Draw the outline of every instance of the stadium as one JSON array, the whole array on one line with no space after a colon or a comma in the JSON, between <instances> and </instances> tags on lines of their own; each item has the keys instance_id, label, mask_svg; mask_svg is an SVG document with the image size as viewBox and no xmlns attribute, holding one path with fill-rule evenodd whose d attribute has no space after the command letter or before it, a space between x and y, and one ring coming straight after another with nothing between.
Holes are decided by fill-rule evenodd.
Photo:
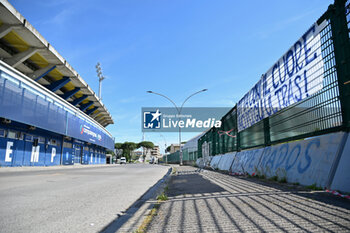
<instances>
[{"instance_id":1,"label":"stadium","mask_svg":"<svg viewBox=\"0 0 350 233\"><path fill-rule=\"evenodd\" d=\"M0 166L43 166L85 164L106 164L106 150L114 150L114 139L105 127L114 123L110 113L92 89L83 79L69 64L11 4L2 0L0 4Z\"/></svg>"}]
</instances>

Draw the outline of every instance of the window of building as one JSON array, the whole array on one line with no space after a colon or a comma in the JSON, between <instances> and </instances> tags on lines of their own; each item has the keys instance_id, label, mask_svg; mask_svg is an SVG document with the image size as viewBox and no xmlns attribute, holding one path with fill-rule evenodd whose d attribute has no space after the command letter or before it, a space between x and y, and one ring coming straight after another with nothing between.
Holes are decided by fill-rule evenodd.
<instances>
[{"instance_id":1,"label":"window of building","mask_svg":"<svg viewBox=\"0 0 350 233\"><path fill-rule=\"evenodd\" d=\"M7 138L16 139L17 139L17 132L15 131L9 130L7 136Z\"/></svg>"},{"instance_id":2,"label":"window of building","mask_svg":"<svg viewBox=\"0 0 350 233\"><path fill-rule=\"evenodd\" d=\"M63 147L68 148L72 148L72 143L68 142L63 142Z\"/></svg>"},{"instance_id":3,"label":"window of building","mask_svg":"<svg viewBox=\"0 0 350 233\"><path fill-rule=\"evenodd\" d=\"M45 144L45 138L43 137L38 137L38 142L41 144Z\"/></svg>"},{"instance_id":4,"label":"window of building","mask_svg":"<svg viewBox=\"0 0 350 233\"><path fill-rule=\"evenodd\" d=\"M25 141L32 142L33 140L33 135L26 134Z\"/></svg>"},{"instance_id":5,"label":"window of building","mask_svg":"<svg viewBox=\"0 0 350 233\"><path fill-rule=\"evenodd\" d=\"M16 138L20 140L23 140L24 138L24 133L20 132L17 132Z\"/></svg>"},{"instance_id":6,"label":"window of building","mask_svg":"<svg viewBox=\"0 0 350 233\"><path fill-rule=\"evenodd\" d=\"M58 144L58 142L54 139L50 139L49 142L50 145L57 146Z\"/></svg>"}]
</instances>

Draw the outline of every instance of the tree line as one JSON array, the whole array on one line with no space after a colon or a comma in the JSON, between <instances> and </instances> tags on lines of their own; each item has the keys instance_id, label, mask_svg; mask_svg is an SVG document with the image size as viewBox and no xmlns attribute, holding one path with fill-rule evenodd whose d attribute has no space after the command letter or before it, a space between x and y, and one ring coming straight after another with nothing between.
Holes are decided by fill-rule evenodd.
<instances>
[{"instance_id":1,"label":"tree line","mask_svg":"<svg viewBox=\"0 0 350 233\"><path fill-rule=\"evenodd\" d=\"M134 150L142 147L143 148L150 149L154 148L154 146L153 142L147 141L143 141L139 143L129 142L119 143L115 143L115 148L120 150L121 148L122 152L122 157L126 157L126 161L130 161L131 156L131 152L134 151ZM145 156L144 154L143 156Z\"/></svg>"}]
</instances>

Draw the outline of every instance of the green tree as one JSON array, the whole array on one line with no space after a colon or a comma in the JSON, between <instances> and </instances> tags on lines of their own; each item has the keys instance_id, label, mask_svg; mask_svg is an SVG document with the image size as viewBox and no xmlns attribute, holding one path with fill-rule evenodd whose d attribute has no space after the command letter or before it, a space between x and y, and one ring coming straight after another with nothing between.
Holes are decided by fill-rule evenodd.
<instances>
[{"instance_id":1,"label":"green tree","mask_svg":"<svg viewBox=\"0 0 350 233\"><path fill-rule=\"evenodd\" d=\"M170 152L171 146L169 146L166 148L166 152Z\"/></svg>"},{"instance_id":2,"label":"green tree","mask_svg":"<svg viewBox=\"0 0 350 233\"><path fill-rule=\"evenodd\" d=\"M117 149L121 149L122 151L122 155L124 158L125 156L127 161L130 161L131 156L131 152L137 148L138 148L138 144L133 142L126 142L122 143L115 143L115 148Z\"/></svg>"},{"instance_id":3,"label":"green tree","mask_svg":"<svg viewBox=\"0 0 350 233\"><path fill-rule=\"evenodd\" d=\"M123 143L115 143L115 148L118 149L123 149L121 147Z\"/></svg>"},{"instance_id":4,"label":"green tree","mask_svg":"<svg viewBox=\"0 0 350 233\"><path fill-rule=\"evenodd\" d=\"M138 144L138 148L143 147L149 149L155 148L154 147L154 146L153 142L147 141L143 141L139 143Z\"/></svg>"},{"instance_id":5,"label":"green tree","mask_svg":"<svg viewBox=\"0 0 350 233\"><path fill-rule=\"evenodd\" d=\"M142 147L144 148L143 153L145 152L145 148L147 152L148 150L154 148L154 146L153 142L147 141L143 141L139 143L138 142L138 147ZM142 156L144 160L146 155L144 153Z\"/></svg>"}]
</instances>

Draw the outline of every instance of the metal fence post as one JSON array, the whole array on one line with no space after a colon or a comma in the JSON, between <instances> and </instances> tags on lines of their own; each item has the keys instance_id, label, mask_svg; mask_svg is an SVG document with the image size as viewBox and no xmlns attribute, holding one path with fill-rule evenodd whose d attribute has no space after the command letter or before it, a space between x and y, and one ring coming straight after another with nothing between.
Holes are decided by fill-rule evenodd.
<instances>
[{"instance_id":1,"label":"metal fence post","mask_svg":"<svg viewBox=\"0 0 350 233\"><path fill-rule=\"evenodd\" d=\"M264 134L264 144L265 148L266 146L270 146L271 144L270 130L269 121L269 117L268 117L264 119L263 118Z\"/></svg>"},{"instance_id":2,"label":"metal fence post","mask_svg":"<svg viewBox=\"0 0 350 233\"><path fill-rule=\"evenodd\" d=\"M235 126L234 126L237 131L236 138L236 146L235 150L238 152L241 151L240 136L240 132L238 132L238 121L237 112L236 110L235 117ZM237 107L237 104L236 105Z\"/></svg>"},{"instance_id":3,"label":"metal fence post","mask_svg":"<svg viewBox=\"0 0 350 233\"><path fill-rule=\"evenodd\" d=\"M319 22L323 21L326 17L330 19L334 49L338 82L339 92L339 98L341 103L341 107L343 122L343 126L345 130L350 130L350 47L349 30L347 24L345 4L346 4L346 0L335 0L334 5L330 5L328 11L317 21Z\"/></svg>"}]
</instances>

